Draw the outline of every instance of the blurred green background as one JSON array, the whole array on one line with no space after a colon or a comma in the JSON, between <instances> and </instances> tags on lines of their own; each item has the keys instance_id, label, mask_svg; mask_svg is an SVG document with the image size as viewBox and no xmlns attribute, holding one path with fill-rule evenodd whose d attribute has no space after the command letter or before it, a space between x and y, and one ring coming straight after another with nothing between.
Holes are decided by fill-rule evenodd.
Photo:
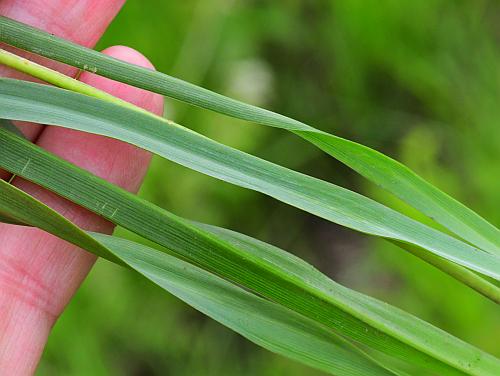
<instances>
[{"instance_id":1,"label":"blurred green background","mask_svg":"<svg viewBox=\"0 0 500 376\"><path fill-rule=\"evenodd\" d=\"M128 45L144 53L161 71L260 106L295 117L321 129L366 144L402 161L434 184L474 209L494 224L500 224L500 96L499 2L493 1L399 1L310 1L218 0L150 1L129 0L97 48L118 44ZM500 356L500 314L495 305L429 266L384 241L373 239L327 222L259 194L224 183L163 160L155 159L140 195L179 215L240 231L279 246L305 258L339 282L404 309L492 353ZM38 375L318 375L322 374L259 348L130 272L100 260L54 329ZM358 191L415 216L407 207L309 145L282 131L256 126L167 100L167 116L216 140L286 166ZM119 235L131 236L119 228Z\"/></svg>"}]
</instances>

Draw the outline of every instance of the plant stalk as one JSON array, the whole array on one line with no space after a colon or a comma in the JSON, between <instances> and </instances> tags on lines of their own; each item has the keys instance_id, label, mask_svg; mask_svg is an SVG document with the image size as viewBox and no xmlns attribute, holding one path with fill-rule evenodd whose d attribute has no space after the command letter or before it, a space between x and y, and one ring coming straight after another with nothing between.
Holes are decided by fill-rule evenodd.
<instances>
[{"instance_id":1,"label":"plant stalk","mask_svg":"<svg viewBox=\"0 0 500 376\"><path fill-rule=\"evenodd\" d=\"M80 93L122 106L130 109L151 115L156 117L157 116L135 105L114 96L78 80L24 58L15 54L0 48L0 63L36 78L40 80L58 87Z\"/></svg>"},{"instance_id":2,"label":"plant stalk","mask_svg":"<svg viewBox=\"0 0 500 376\"><path fill-rule=\"evenodd\" d=\"M396 241L390 241L393 243L407 251L415 256L428 263L462 283L468 286L472 289L496 303L500 305L500 288L486 279L474 272L462 266L425 251L416 246Z\"/></svg>"}]
</instances>

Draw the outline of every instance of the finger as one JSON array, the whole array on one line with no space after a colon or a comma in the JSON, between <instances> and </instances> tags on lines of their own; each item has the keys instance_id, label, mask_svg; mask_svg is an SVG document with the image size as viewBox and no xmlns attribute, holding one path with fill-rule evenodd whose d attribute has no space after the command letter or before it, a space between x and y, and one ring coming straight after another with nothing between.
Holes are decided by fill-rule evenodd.
<instances>
[{"instance_id":1,"label":"finger","mask_svg":"<svg viewBox=\"0 0 500 376\"><path fill-rule=\"evenodd\" d=\"M28 24L84 46L91 47L95 45L123 4L125 0L0 0L0 14L5 16ZM0 45L0 46L70 76L75 76L78 70L73 67L63 64L20 50ZM15 122L29 140L35 140L41 131L42 126L24 122ZM6 77L29 80L35 80L31 77L0 64L0 77ZM11 176L0 169L0 178L5 179Z\"/></svg>"},{"instance_id":2,"label":"finger","mask_svg":"<svg viewBox=\"0 0 500 376\"><path fill-rule=\"evenodd\" d=\"M3 0L0 3L0 14L43 30L86 47L93 47L99 39L118 12L125 1L123 0ZM68 75L74 76L78 72L76 68L66 65L23 51L16 50L19 54ZM7 67L0 67L0 76L6 76L25 79L31 79L30 77L15 71Z\"/></svg>"},{"instance_id":3,"label":"finger","mask_svg":"<svg viewBox=\"0 0 500 376\"><path fill-rule=\"evenodd\" d=\"M94 256L39 230L14 226L4 225L0 227L0 244L4 245L0 252L0 289L4 294L0 300L0 373L15 374L29 373L36 365L51 327L93 264ZM130 145L107 138L66 129L47 126L39 138L38 145L130 191L136 191L145 173L150 158L149 154ZM32 194L60 212L82 227L96 231L109 233L113 230L111 224L89 212L26 181L16 178L14 184ZM162 114L163 100L160 96L84 72L81 80L158 114ZM151 68L150 63L141 55L127 47L112 47L104 52L117 58Z\"/></svg>"}]
</instances>

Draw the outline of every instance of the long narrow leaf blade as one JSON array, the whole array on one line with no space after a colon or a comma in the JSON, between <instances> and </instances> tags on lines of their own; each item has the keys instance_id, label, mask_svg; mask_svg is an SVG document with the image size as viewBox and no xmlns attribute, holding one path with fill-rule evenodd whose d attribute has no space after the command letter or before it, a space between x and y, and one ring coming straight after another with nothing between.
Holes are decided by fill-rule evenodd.
<instances>
[{"instance_id":1,"label":"long narrow leaf blade","mask_svg":"<svg viewBox=\"0 0 500 376\"><path fill-rule=\"evenodd\" d=\"M363 196L326 182L293 171L220 144L180 126L168 123L159 118L84 95L44 85L9 79L0 79L0 117L56 125L103 135L126 141L193 169L226 181L261 192L339 224L366 233L417 245L451 261L495 278L500 278L500 258L474 248L469 245L420 223ZM8 155L6 144L4 153Z\"/></svg>"},{"instance_id":2,"label":"long narrow leaf blade","mask_svg":"<svg viewBox=\"0 0 500 376\"><path fill-rule=\"evenodd\" d=\"M42 31L4 17L0 17L0 41L80 68L106 77L168 96L204 108L237 118L292 131L395 195L449 229L457 235L486 251L500 255L500 230L474 212L435 187L398 162L372 149L348 140L320 131L301 122L224 96L164 74L130 64L62 39Z\"/></svg>"},{"instance_id":3,"label":"long narrow leaf blade","mask_svg":"<svg viewBox=\"0 0 500 376\"><path fill-rule=\"evenodd\" d=\"M188 304L259 345L272 351L299 361L312 367L340 376L353 376L365 374L385 376L394 375L375 363L354 348L355 347L322 326L290 310L252 294L210 273L172 256L140 244L115 237L96 233L85 232L54 211L25 193L0 179L0 211L7 211L19 220L7 220L8 223L22 223L39 227L98 255L104 256L111 261L130 267ZM1 223L6 217L0 216Z\"/></svg>"},{"instance_id":4,"label":"long narrow leaf blade","mask_svg":"<svg viewBox=\"0 0 500 376\"><path fill-rule=\"evenodd\" d=\"M316 368L338 375L393 375L388 370L384 369L359 353L349 344L313 321L279 305L260 298L201 269L185 262L136 243L99 234L92 235L115 253L115 254L141 274L195 308L241 334L252 341L274 352L288 356Z\"/></svg>"}]
</instances>

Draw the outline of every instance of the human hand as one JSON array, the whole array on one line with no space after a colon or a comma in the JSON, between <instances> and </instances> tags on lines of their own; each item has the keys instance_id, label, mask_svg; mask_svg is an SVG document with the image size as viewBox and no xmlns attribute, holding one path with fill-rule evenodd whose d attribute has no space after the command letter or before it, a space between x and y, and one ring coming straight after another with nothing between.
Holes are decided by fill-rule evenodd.
<instances>
[{"instance_id":1,"label":"human hand","mask_svg":"<svg viewBox=\"0 0 500 376\"><path fill-rule=\"evenodd\" d=\"M68 243L37 229L10 225L0 223L0 375L22 375L34 373L51 328L91 268L95 260L94 256ZM137 191L148 166L150 155L145 151L112 139L56 127L31 124L19 124L20 128L27 137L43 148L113 183L133 192ZM88 47L93 47L121 7L125 0L1 0L0 5L0 14L29 24ZM36 197L85 229L106 233L112 233L113 225L102 218L16 176L12 183ZM163 100L161 96L84 72L79 79L84 82L158 114L163 112ZM106 49L103 53L139 65L152 68L148 60L132 49L120 45ZM77 69L35 56L34 60L71 76L76 76ZM0 76L26 79L30 78L0 65ZM10 178L5 171L0 171L0 178Z\"/></svg>"}]
</instances>

